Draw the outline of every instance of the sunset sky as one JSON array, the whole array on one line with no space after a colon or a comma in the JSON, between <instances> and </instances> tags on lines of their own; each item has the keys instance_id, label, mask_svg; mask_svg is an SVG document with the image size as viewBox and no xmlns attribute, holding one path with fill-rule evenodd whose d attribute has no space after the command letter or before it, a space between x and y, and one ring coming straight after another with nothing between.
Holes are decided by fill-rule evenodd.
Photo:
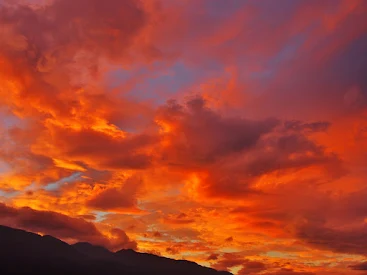
<instances>
[{"instance_id":1,"label":"sunset sky","mask_svg":"<svg viewBox=\"0 0 367 275\"><path fill-rule=\"evenodd\" d=\"M115 250L128 248L178 259L185 259L240 275L250 274L283 275L367 275L367 0L181 0L0 0L0 224L54 236L70 243L85 241Z\"/></svg>"}]
</instances>

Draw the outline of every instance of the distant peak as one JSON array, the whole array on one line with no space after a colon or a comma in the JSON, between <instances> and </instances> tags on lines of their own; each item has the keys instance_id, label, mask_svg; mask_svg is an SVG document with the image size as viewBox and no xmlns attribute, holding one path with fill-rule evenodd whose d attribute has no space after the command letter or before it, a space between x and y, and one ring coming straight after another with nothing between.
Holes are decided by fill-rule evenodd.
<instances>
[{"instance_id":1,"label":"distant peak","mask_svg":"<svg viewBox=\"0 0 367 275\"><path fill-rule=\"evenodd\" d=\"M132 249L122 249L118 251L115 252L118 253L128 253L132 254L133 253L137 253L135 254L140 253Z\"/></svg>"}]
</instances>

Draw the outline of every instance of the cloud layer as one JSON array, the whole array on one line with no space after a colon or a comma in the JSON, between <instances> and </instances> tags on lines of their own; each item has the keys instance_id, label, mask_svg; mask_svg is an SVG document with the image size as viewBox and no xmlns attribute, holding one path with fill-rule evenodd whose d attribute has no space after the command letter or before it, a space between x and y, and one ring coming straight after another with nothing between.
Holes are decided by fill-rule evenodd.
<instances>
[{"instance_id":1,"label":"cloud layer","mask_svg":"<svg viewBox=\"0 0 367 275\"><path fill-rule=\"evenodd\" d=\"M205 265L240 274L308 275L315 274L352 274L365 269L367 240L366 172L367 150L367 54L367 2L362 0L309 1L297 0L272 1L198 0L178 1L98 0L0 1L0 223L54 236L69 242L86 241L113 249L132 248L151 253L193 260Z\"/></svg>"}]
</instances>

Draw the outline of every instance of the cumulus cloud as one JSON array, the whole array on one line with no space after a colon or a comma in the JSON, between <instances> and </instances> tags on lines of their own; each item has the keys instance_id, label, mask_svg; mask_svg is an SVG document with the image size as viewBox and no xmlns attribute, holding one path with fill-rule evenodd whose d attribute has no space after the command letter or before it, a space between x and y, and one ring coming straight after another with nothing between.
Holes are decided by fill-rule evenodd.
<instances>
[{"instance_id":1,"label":"cumulus cloud","mask_svg":"<svg viewBox=\"0 0 367 275\"><path fill-rule=\"evenodd\" d=\"M156 119L166 133L167 137L174 142L167 145L161 157L171 165L186 167L191 167L201 165L208 165L213 163L220 158L231 154L238 153L255 145L262 135L271 131L276 126L277 121L272 119L261 121L255 121L249 120L239 117L225 117L207 107L206 102L202 97L198 96L188 100L184 106L172 100L158 110Z\"/></svg>"},{"instance_id":2,"label":"cumulus cloud","mask_svg":"<svg viewBox=\"0 0 367 275\"><path fill-rule=\"evenodd\" d=\"M195 97L183 105L173 102L168 103L166 107L159 109L157 121L163 129L165 144L162 155L163 161L168 163L172 168L198 170L201 183L197 188L198 193L211 197L240 198L245 195L252 196L260 193L253 186L261 176L273 173L296 172L311 166L319 167L325 171L325 175L332 177L341 177L344 172L340 159L336 153L329 151L310 137L311 134L326 131L331 123L325 122L282 121L271 119L259 121L245 119L241 117L232 117L224 116L218 111L206 106L206 101L200 97Z\"/></svg>"}]
</instances>

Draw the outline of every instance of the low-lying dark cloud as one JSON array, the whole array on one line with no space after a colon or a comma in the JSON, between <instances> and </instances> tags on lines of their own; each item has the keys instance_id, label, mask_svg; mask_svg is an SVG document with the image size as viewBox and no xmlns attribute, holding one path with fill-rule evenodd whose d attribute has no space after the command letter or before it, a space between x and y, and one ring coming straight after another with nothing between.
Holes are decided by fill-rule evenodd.
<instances>
[{"instance_id":1,"label":"low-lying dark cloud","mask_svg":"<svg viewBox=\"0 0 367 275\"><path fill-rule=\"evenodd\" d=\"M112 238L108 238L100 231L96 227L92 222L85 221L84 219L70 217L56 212L35 210L28 207L16 208L0 203L0 214L1 224L4 225L23 229L37 233L41 233L53 236L67 241L78 242L88 242L92 244L104 246L112 250L116 250L124 248L137 248L137 243L129 239L125 232L116 228L111 230Z\"/></svg>"}]
</instances>

